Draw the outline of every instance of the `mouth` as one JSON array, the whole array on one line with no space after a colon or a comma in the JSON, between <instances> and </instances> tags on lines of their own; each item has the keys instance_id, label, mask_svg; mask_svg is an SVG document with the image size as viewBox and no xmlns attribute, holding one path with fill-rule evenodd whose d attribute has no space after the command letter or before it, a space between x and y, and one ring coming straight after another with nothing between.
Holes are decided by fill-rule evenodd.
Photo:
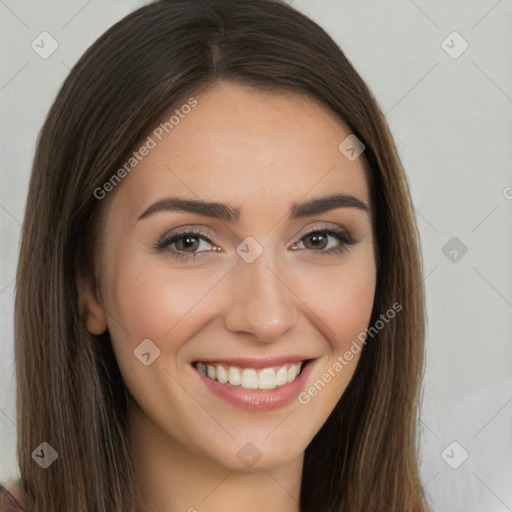
<instances>
[{"instance_id":1,"label":"mouth","mask_svg":"<svg viewBox=\"0 0 512 512\"><path fill-rule=\"evenodd\" d=\"M309 359L292 357L288 359L279 358L271 360L259 359L246 360L242 359L198 361L192 363L193 370L208 391L217 397L237 408L255 412L270 411L291 404L306 385L312 370L314 359Z\"/></svg>"},{"instance_id":2,"label":"mouth","mask_svg":"<svg viewBox=\"0 0 512 512\"><path fill-rule=\"evenodd\" d=\"M220 363L198 361L192 364L199 372L207 378L225 385L233 386L242 388L246 390L270 390L282 387L293 382L299 377L308 361L293 362L277 366L271 366L260 369L256 368L236 366Z\"/></svg>"}]
</instances>

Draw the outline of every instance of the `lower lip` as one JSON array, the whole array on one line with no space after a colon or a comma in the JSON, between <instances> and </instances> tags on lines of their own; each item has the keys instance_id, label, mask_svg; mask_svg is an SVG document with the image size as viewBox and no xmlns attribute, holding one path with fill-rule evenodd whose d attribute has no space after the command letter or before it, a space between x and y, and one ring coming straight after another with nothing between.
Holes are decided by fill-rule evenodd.
<instances>
[{"instance_id":1,"label":"lower lip","mask_svg":"<svg viewBox=\"0 0 512 512\"><path fill-rule=\"evenodd\" d=\"M209 378L196 369L195 370L209 390L214 394L232 405L242 409L253 411L264 411L277 409L286 405L296 398L303 388L311 371L312 361L309 361L305 366L299 376L292 382L271 390L247 390L239 386L233 386L229 384L222 384L215 380Z\"/></svg>"}]
</instances>

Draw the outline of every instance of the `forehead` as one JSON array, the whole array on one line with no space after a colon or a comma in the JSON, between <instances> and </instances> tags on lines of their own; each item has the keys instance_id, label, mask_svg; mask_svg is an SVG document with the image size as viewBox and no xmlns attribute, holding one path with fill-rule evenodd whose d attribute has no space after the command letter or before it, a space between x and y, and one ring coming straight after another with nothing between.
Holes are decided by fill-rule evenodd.
<instances>
[{"instance_id":1,"label":"forehead","mask_svg":"<svg viewBox=\"0 0 512 512\"><path fill-rule=\"evenodd\" d=\"M148 203L166 195L184 195L230 202L244 210L253 208L259 210L267 203L280 204L285 208L298 198L336 192L351 193L366 203L369 199L364 157L349 161L337 147L352 132L334 113L309 97L289 92L264 92L229 83L219 83L193 98L197 102L193 108L180 108L179 104L165 114L149 135L153 147L137 164L122 184L114 201L130 204L132 209L140 212ZM182 105L191 104L187 97Z\"/></svg>"}]
</instances>

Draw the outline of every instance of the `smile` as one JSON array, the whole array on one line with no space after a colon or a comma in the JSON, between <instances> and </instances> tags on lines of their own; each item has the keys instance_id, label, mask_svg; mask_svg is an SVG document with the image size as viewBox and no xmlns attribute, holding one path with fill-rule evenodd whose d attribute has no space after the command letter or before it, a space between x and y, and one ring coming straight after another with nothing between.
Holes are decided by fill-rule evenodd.
<instances>
[{"instance_id":1,"label":"smile","mask_svg":"<svg viewBox=\"0 0 512 512\"><path fill-rule=\"evenodd\" d=\"M295 381L301 373L305 363L305 361L293 363L287 363L283 365L258 369L254 368L244 368L237 366L231 366L219 363L196 362L193 366L203 375L208 378L219 383L242 388L246 390L271 390L291 383Z\"/></svg>"}]
</instances>

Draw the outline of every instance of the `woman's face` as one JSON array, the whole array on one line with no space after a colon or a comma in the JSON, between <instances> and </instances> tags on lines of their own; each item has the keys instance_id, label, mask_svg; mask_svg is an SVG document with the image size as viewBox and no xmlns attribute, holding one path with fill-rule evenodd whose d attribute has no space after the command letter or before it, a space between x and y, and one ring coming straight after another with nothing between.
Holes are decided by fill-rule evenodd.
<instances>
[{"instance_id":1,"label":"woman's face","mask_svg":"<svg viewBox=\"0 0 512 512\"><path fill-rule=\"evenodd\" d=\"M158 126L145 142L150 149L139 151L137 164L114 191L105 222L98 261L100 302L89 296L89 330L98 333L108 327L123 379L136 405L129 413L136 434L160 442L163 450L186 453L235 470L272 468L300 458L341 397L353 375L360 355L353 343L369 323L374 297L376 278L369 204L369 191L362 158L346 158L338 146L352 132L325 108L312 100L290 93L265 93L222 82L195 97L196 105L168 113L163 122L176 115L166 130Z\"/></svg>"}]
</instances>

